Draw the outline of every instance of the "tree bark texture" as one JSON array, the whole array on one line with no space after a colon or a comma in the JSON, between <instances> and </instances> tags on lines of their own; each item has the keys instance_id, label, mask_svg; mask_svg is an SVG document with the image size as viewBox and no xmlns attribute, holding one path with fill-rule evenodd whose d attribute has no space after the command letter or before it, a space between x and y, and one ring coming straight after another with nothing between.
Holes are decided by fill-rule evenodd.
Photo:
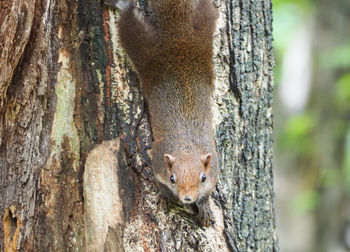
<instances>
[{"instance_id":1,"label":"tree bark texture","mask_svg":"<svg viewBox=\"0 0 350 252\"><path fill-rule=\"evenodd\" d=\"M152 172L150 156L152 137L147 112L137 77L119 44L117 29L118 11L92 0L67 1L47 0L15 0L0 2L0 67L0 214L2 222L0 226L0 251L274 251L278 250L273 205L272 146L272 113L271 109L273 82L272 75L273 60L271 43L272 39L271 0L230 0L217 2L220 13L215 40L215 58L216 88L213 100L217 146L221 164L220 180L210 202L216 223L210 228L200 228L191 210L170 204L166 206L160 204L159 195ZM147 16L150 10L147 1L139 1L138 5Z\"/></svg>"}]
</instances>

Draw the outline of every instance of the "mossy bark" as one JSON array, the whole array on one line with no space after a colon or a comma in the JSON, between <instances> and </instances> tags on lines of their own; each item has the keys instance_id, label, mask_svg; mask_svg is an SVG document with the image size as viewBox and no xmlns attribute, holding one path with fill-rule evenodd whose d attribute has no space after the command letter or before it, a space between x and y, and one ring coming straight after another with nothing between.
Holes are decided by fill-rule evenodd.
<instances>
[{"instance_id":1,"label":"mossy bark","mask_svg":"<svg viewBox=\"0 0 350 252\"><path fill-rule=\"evenodd\" d=\"M220 182L210 202L215 218L215 225L207 229L200 228L189 211L173 205L166 209L159 201L159 194L155 185L148 153L153 142L147 113L137 77L119 46L117 31L118 12L97 1L18 0L0 2L0 13L1 32L0 113L0 214L2 221L0 228L0 251L7 251L117 251L176 251L250 251L277 251L273 203L272 146L272 73L273 61L271 43L271 1L228 0L216 3L221 12L215 37L215 54L216 90L213 98L217 144L221 162ZM140 1L139 6L148 14L148 2Z\"/></svg>"}]
</instances>

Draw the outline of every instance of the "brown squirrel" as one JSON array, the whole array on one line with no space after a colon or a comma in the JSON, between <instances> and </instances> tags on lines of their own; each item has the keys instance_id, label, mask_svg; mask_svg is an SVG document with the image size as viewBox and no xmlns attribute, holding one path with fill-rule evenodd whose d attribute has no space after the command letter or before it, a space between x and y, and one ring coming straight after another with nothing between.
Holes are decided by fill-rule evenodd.
<instances>
[{"instance_id":1,"label":"brown squirrel","mask_svg":"<svg viewBox=\"0 0 350 252\"><path fill-rule=\"evenodd\" d=\"M122 0L117 5L122 10L119 22L119 35L121 44L132 63L140 78L144 95L148 105L154 140L152 148L152 164L154 173L163 196L178 203L187 204L195 204L198 208L198 216L202 226L209 226L211 215L208 199L217 182L218 176L218 158L213 134L211 106L211 97L213 90L213 35L218 14L211 0L151 0L150 4L152 11L151 17L145 18L130 1Z\"/></svg>"}]
</instances>

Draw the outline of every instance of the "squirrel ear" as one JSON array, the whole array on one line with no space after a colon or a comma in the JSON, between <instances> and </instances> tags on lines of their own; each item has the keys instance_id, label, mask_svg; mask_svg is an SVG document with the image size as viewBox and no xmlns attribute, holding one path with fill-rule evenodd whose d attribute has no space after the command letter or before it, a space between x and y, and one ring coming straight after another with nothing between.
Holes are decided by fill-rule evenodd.
<instances>
[{"instance_id":1,"label":"squirrel ear","mask_svg":"<svg viewBox=\"0 0 350 252\"><path fill-rule=\"evenodd\" d=\"M171 156L173 155L168 154L164 154L164 159L166 166L170 172L172 168L175 160L175 157Z\"/></svg>"},{"instance_id":2,"label":"squirrel ear","mask_svg":"<svg viewBox=\"0 0 350 252\"><path fill-rule=\"evenodd\" d=\"M204 171L207 172L210 170L210 163L212 156L212 154L211 153L207 153L207 154L200 155L202 156L200 158L204 166Z\"/></svg>"}]
</instances>

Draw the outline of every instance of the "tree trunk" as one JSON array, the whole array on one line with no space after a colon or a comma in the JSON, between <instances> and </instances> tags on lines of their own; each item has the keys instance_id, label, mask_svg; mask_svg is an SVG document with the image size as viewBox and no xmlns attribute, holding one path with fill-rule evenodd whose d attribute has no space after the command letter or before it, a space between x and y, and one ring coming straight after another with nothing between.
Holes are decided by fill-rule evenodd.
<instances>
[{"instance_id":1,"label":"tree trunk","mask_svg":"<svg viewBox=\"0 0 350 252\"><path fill-rule=\"evenodd\" d=\"M216 222L211 228L199 228L191 210L172 205L165 207L159 203L159 195L152 172L149 154L152 138L147 112L137 78L119 45L117 31L118 12L97 1L15 0L0 2L1 46L0 97L0 213L3 222L0 226L0 251L7 251L189 251L277 251L273 201L272 149L272 114L271 109L273 82L272 74L273 60L271 44L272 38L271 0L230 0L219 2L220 14L215 41L215 53L216 91L213 97L217 145L221 163L220 181L210 203ZM139 1L141 9L149 13L147 2Z\"/></svg>"}]
</instances>

